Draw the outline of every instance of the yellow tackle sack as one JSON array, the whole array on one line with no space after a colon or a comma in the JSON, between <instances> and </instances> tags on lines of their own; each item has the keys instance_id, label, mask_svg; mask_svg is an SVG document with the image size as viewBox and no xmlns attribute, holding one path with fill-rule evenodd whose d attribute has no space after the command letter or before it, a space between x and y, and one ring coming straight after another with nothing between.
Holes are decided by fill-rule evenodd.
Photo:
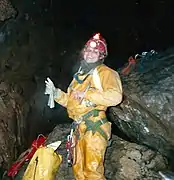
<instances>
[{"instance_id":1,"label":"yellow tackle sack","mask_svg":"<svg viewBox=\"0 0 174 180\"><path fill-rule=\"evenodd\" d=\"M56 152L55 151L58 147L60 145L61 141L57 141L57 142L51 144L44 147L42 147L38 148L31 160L26 170L22 179L23 180L55 180L55 177L58 171L60 165L62 161L62 156L60 155Z\"/></svg>"}]
</instances>

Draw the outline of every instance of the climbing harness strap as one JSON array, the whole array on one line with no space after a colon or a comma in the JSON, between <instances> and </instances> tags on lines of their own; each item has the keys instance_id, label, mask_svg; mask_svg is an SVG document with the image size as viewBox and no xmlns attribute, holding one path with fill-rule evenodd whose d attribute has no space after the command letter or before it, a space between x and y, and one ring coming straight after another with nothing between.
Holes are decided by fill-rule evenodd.
<instances>
[{"instance_id":1,"label":"climbing harness strap","mask_svg":"<svg viewBox=\"0 0 174 180\"><path fill-rule=\"evenodd\" d=\"M79 74L74 74L74 76L73 76L76 81L80 84L82 84L87 78L90 74L87 74L84 79L81 80L78 75L81 73L77 73Z\"/></svg>"},{"instance_id":2,"label":"climbing harness strap","mask_svg":"<svg viewBox=\"0 0 174 180\"><path fill-rule=\"evenodd\" d=\"M93 109L95 110L90 111L84 115L78 120L80 121L73 121L72 125L71 123L71 128L70 133L67 137L66 145L67 155L67 165L70 167L76 163L76 152L75 147L77 142L76 142L79 137L80 137L78 129L79 125L83 120L87 126L86 131L90 131L91 130L94 135L95 132L99 132L106 141L108 139L107 135L104 131L100 126L108 122L109 121L105 118L102 119L95 122L94 122L91 120L88 119L92 116L95 117L99 116L99 112L101 112L101 110Z\"/></svg>"},{"instance_id":3,"label":"climbing harness strap","mask_svg":"<svg viewBox=\"0 0 174 180\"><path fill-rule=\"evenodd\" d=\"M95 122L94 122L91 120L85 120L85 123L87 127L86 131L90 131L91 130L93 134L96 132L98 132L102 135L105 140L109 139L108 138L106 134L102 128L100 126L108 122L109 121L105 118L100 120L99 120Z\"/></svg>"},{"instance_id":4,"label":"climbing harness strap","mask_svg":"<svg viewBox=\"0 0 174 180\"><path fill-rule=\"evenodd\" d=\"M73 78L80 84L82 84L88 77L88 76L93 74L94 69L91 69L82 80L79 78L79 75L81 75L80 69L81 70L80 68L78 72L74 74Z\"/></svg>"},{"instance_id":5,"label":"climbing harness strap","mask_svg":"<svg viewBox=\"0 0 174 180\"><path fill-rule=\"evenodd\" d=\"M91 130L93 134L96 132L98 132L102 135L105 140L109 139L108 138L106 134L102 128L100 126L108 122L109 121L105 118L102 119L95 122L94 122L91 120L88 119L92 116L95 117L99 116L99 112L101 112L101 110L93 109L95 110L90 111L86 114L83 116L82 117L82 118L84 121L87 127L86 132Z\"/></svg>"},{"instance_id":6,"label":"climbing harness strap","mask_svg":"<svg viewBox=\"0 0 174 180\"><path fill-rule=\"evenodd\" d=\"M81 117L82 120L85 120L92 116L95 117L99 116L99 113L103 110L94 109L90 111Z\"/></svg>"}]
</instances>

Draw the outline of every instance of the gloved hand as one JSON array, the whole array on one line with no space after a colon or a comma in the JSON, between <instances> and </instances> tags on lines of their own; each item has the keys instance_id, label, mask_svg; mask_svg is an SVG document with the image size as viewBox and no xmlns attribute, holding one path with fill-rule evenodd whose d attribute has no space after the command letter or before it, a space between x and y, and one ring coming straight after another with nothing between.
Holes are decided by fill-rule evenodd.
<instances>
[{"instance_id":1,"label":"gloved hand","mask_svg":"<svg viewBox=\"0 0 174 180\"><path fill-rule=\"evenodd\" d=\"M45 93L46 94L50 95L52 92L54 94L56 89L54 85L54 84L48 76L47 79L45 81L46 86Z\"/></svg>"},{"instance_id":2,"label":"gloved hand","mask_svg":"<svg viewBox=\"0 0 174 180\"><path fill-rule=\"evenodd\" d=\"M53 82L52 82L50 78L47 78L47 80L45 80L46 85L45 94L48 94L49 96L48 105L50 108L54 108L55 107L54 100L54 95L56 91L56 89Z\"/></svg>"}]
</instances>

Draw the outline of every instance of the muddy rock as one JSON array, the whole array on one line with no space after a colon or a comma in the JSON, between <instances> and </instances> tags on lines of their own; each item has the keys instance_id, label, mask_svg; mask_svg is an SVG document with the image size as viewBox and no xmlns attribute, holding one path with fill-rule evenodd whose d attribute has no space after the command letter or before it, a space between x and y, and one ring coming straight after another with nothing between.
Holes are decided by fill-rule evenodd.
<instances>
[{"instance_id":1,"label":"muddy rock","mask_svg":"<svg viewBox=\"0 0 174 180\"><path fill-rule=\"evenodd\" d=\"M29 110L29 106L28 105L24 100L20 93L20 90L18 91L14 88L15 86L6 82L1 82L0 85L0 137L0 154L3 166L3 168L5 168L9 167L10 163L16 158L18 154L17 153L23 148L25 143L24 132L26 127L25 125L25 121L26 115Z\"/></svg>"},{"instance_id":2,"label":"muddy rock","mask_svg":"<svg viewBox=\"0 0 174 180\"><path fill-rule=\"evenodd\" d=\"M112 146L108 147L106 155L105 170L106 168L106 176L108 176L108 179L129 180L141 180L160 179L158 172L160 169L164 169L166 168L168 163L166 158L164 157L160 154L155 152L144 146L138 145L137 144L128 142L116 136L113 136L113 141Z\"/></svg>"},{"instance_id":3,"label":"muddy rock","mask_svg":"<svg viewBox=\"0 0 174 180\"><path fill-rule=\"evenodd\" d=\"M124 93L124 97L123 101L119 106L110 108L110 114L113 120L118 127L129 137L139 143L144 144L150 147L155 149L165 155L171 158L173 157L174 141L173 133L174 129L174 115L173 117L174 107L174 50L173 49L169 49L164 52L161 52L153 54L148 54L142 58L138 59L133 69L127 74L122 74L123 67L119 71L122 80Z\"/></svg>"}]
</instances>

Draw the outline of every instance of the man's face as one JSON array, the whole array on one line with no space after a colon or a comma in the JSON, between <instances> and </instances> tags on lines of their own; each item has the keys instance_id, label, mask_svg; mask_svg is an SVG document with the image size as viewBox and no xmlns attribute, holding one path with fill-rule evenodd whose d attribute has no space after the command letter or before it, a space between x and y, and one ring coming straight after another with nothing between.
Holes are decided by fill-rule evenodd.
<instances>
[{"instance_id":1,"label":"man's face","mask_svg":"<svg viewBox=\"0 0 174 180\"><path fill-rule=\"evenodd\" d=\"M94 63L98 61L99 59L99 55L100 55L98 50L94 48L90 47L87 47L84 52L84 60L88 63Z\"/></svg>"}]
</instances>

